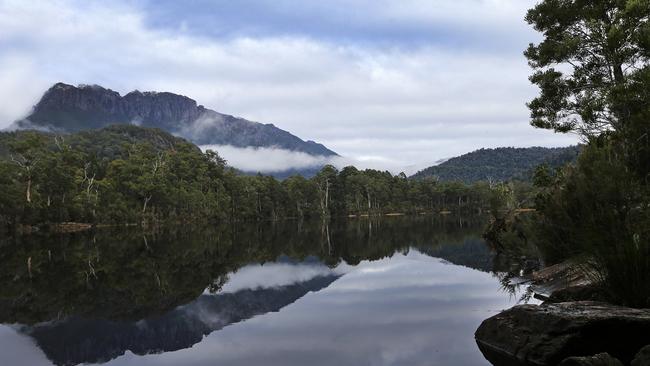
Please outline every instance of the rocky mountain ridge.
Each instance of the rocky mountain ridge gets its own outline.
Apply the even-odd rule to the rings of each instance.
[[[338,155],[321,144],[311,141],[304,141],[298,137],[271,124],[263,124],[221,113],[206,108],[189,97],[167,92],[149,92],[133,91],[122,96],[118,92],[96,85],[83,85],[75,86],[62,83],[57,83],[47,90],[28,116],[14,123],[14,128],[23,129],[33,128],[43,130],[70,132],[100,128],[113,124],[133,124],[138,126],[159,128],[188,139],[198,145],[231,145],[237,147],[273,147],[303,152],[313,155],[333,156]]]

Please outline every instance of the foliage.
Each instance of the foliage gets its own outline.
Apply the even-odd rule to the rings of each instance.
[[[535,71],[530,80],[540,88],[540,95],[529,103],[533,126],[563,132],[576,131],[586,137],[596,136],[605,131],[612,130],[622,131],[628,127],[630,107],[628,93],[636,76],[647,71],[649,56],[648,50],[650,3],[646,0],[544,0],[528,11],[526,20],[545,36],[539,44],[531,44],[525,54]]]
[[[32,131],[25,131],[0,134],[0,142],[5,152],[0,164],[3,174],[0,203],[4,220],[11,224],[34,224],[44,222],[119,222],[124,223],[182,217],[188,219],[205,215],[219,217],[225,198],[220,182],[227,174],[224,161],[213,153],[203,154],[196,146],[158,130],[140,128],[133,126],[114,126],[101,130],[68,135],[55,135]]]
[[[650,191],[648,186],[650,170],[649,118],[650,114],[650,3],[646,0],[609,1],[563,0],[544,0],[528,12],[527,21],[544,34],[543,42],[529,47],[525,54],[535,71],[530,80],[541,88],[540,95],[529,103],[533,126],[563,132],[578,132],[588,143],[576,164],[554,173],[542,167],[534,175],[539,191],[535,200],[538,209],[528,237],[534,237],[546,260],[552,263],[570,258],[579,261],[587,274],[592,277],[615,302],[631,306],[650,307]]]
[[[442,181],[461,181],[467,184],[471,184],[480,181],[501,182],[515,180],[529,181],[535,167],[545,163],[553,167],[558,167],[575,160],[580,150],[579,145],[563,148],[542,148],[544,147],[482,149],[450,159],[438,165],[427,168],[415,174],[412,178],[419,179],[434,177]]]
[[[530,230],[532,225],[531,216],[535,214],[529,210],[535,205],[535,196],[539,194],[539,190],[527,183],[517,182],[495,184],[491,187],[489,199],[490,207],[490,220],[483,235],[487,242],[503,256],[513,258],[539,258],[539,253],[533,240],[529,240],[531,235]]]
[[[545,257],[551,264],[570,258],[581,258],[587,273],[604,286],[614,300],[632,306],[647,306],[650,302],[650,210],[647,204],[650,200],[650,194],[646,184],[640,184],[621,162],[619,147],[606,140],[601,144],[594,143],[585,150],[576,166],[565,169],[551,184],[540,198],[540,212],[537,218],[537,243]]]
[[[339,217],[351,215],[374,215],[388,213],[415,213],[453,210],[482,211],[487,197],[485,186],[478,183],[471,187],[458,183],[441,183],[435,180],[408,180],[404,174],[394,176],[388,172],[347,167],[340,171],[327,165],[310,180],[296,175],[281,181],[269,176],[245,176],[226,166],[226,162],[213,151],[201,152],[195,145],[160,130],[123,125],[117,125],[99,130],[60,135],[35,131],[0,133],[0,222],[5,227],[65,222],[154,224],[166,220],[176,221],[275,220],[291,217]]]

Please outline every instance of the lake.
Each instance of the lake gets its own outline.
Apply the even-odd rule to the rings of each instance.
[[[472,336],[482,320],[518,303],[526,292],[502,286],[509,265],[495,255],[480,237],[484,223],[481,218],[468,219],[451,216],[360,218],[327,222],[290,221],[272,224],[244,224],[203,227],[187,226],[144,231],[136,228],[108,228],[79,233],[48,235],[44,233],[0,239],[0,365],[74,365],[78,364],[143,365],[487,365]]]

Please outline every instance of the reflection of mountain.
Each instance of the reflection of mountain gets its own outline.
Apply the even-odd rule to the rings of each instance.
[[[331,275],[317,277],[304,282],[273,288],[246,289],[237,292],[214,295],[201,295],[195,301],[177,308],[161,316],[150,317],[136,322],[127,322],[71,317],[62,321],[27,327],[23,331],[33,337],[49,359],[58,365],[73,365],[81,363],[90,363],[105,362],[123,354],[127,349],[137,354],[144,354],[171,351],[189,347],[199,342],[205,335],[229,325],[252,317],[256,315],[277,311],[294,302],[310,291],[317,291],[329,285],[339,277]]]
[[[485,272],[489,272],[493,270],[495,253],[491,251],[484,241],[477,238],[468,237],[461,243],[454,245],[449,245],[432,248],[418,248],[419,251],[430,256],[444,259],[451,263],[464,266]]]

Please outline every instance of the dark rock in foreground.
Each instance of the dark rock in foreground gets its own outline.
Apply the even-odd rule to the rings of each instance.
[[[650,345],[643,347],[637,354],[633,360],[631,364],[631,366],[649,366],[650,364]]]
[[[557,365],[567,358],[574,356],[590,356],[605,352],[628,365],[643,346],[650,344],[650,309],[635,309],[616,306],[598,302],[583,301],[536,305],[524,305],[516,306],[484,321],[475,333],[478,346],[486,358],[495,365]]]
[[[564,360],[559,366],[623,366],[623,364],[618,360],[606,353],[601,353],[593,356],[575,357],[571,357]]]

